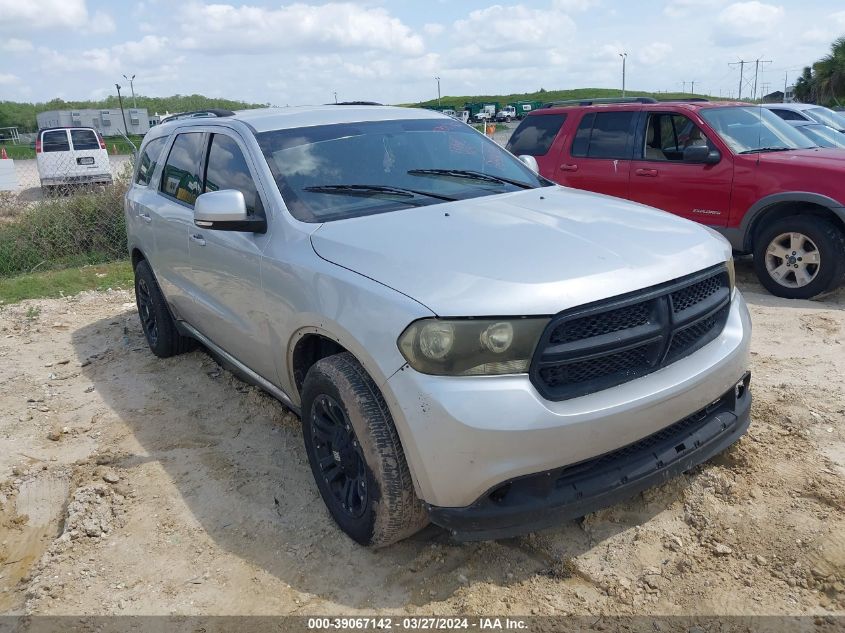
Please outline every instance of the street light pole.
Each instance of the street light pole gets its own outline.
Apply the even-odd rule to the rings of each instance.
[[[134,74],[130,77],[124,74],[124,78],[128,80],[130,83],[131,92],[133,101],[133,108],[137,110],[137,104],[135,95],[134,90],[134,79],[136,75]]]
[[[438,105],[439,107],[441,104],[441,95],[440,82],[440,78],[439,76],[435,77],[435,78],[437,82]]]
[[[119,102],[122,117],[124,128],[124,133],[128,136],[128,129],[126,123],[125,115],[123,106],[122,99],[120,92],[120,85],[116,83],[115,86],[116,86]]]
[[[338,102],[337,96],[337,92],[335,91],[333,92],[334,96],[335,104],[339,103]]]
[[[626,51],[618,54],[622,59],[622,97],[625,98],[626,90],[626,60],[628,55]]]

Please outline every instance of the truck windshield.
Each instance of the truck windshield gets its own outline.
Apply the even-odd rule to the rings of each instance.
[[[544,186],[551,184],[533,173],[518,160],[495,143],[465,124],[453,120],[432,119],[361,122],[262,132],[256,136],[287,206],[296,219],[307,222],[324,222],[435,204]]]
[[[749,153],[769,151],[780,151],[813,148],[815,144],[774,113],[764,108],[749,106],[736,106],[736,107],[702,108],[700,112],[703,119],[708,122],[735,153]]]

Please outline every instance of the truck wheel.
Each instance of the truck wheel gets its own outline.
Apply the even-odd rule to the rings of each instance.
[[[318,361],[307,373],[302,389],[302,417],[305,448],[318,489],[331,515],[342,530],[359,544],[379,547],[389,545],[417,532],[428,523],[427,513],[415,493],[408,466],[388,408],[380,391],[366,371],[350,353],[341,353]]]
[[[135,267],[135,283],[136,303],[143,332],[151,350],[156,356],[164,358],[180,354],[189,351],[195,347],[196,343],[193,339],[183,336],[179,333],[150,267],[146,260],[141,260]]]
[[[755,271],[762,284],[774,295],[787,298],[808,299],[839,286],[845,278],[845,235],[827,219],[810,215],[797,215],[781,219],[764,228],[755,240],[754,249],[754,261]]]

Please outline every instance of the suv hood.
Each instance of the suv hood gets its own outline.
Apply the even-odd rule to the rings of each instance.
[[[727,260],[731,253],[729,244],[706,228],[655,209],[616,198],[555,186],[446,203],[326,223],[311,234],[312,246],[320,257],[373,279],[418,301],[440,316],[501,316],[553,314],[565,309],[671,280]]]

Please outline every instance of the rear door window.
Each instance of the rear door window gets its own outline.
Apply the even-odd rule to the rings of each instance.
[[[71,139],[74,150],[96,150],[100,149],[99,139],[93,130],[81,129],[75,129],[70,131]]]
[[[144,148],[138,162],[139,164],[135,182],[141,185],[149,185],[151,180],[160,155],[167,137],[166,136],[150,141]]]
[[[253,214],[261,211],[261,203],[256,186],[244,156],[238,144],[230,137],[219,134],[213,134],[210,146],[206,170],[204,192],[223,190],[237,190],[243,193],[248,213]]]
[[[555,138],[566,119],[566,114],[556,114],[552,115],[538,115],[525,117],[511,137],[505,149],[515,155],[523,155],[542,156],[547,154]]]
[[[571,148],[571,155],[576,156],[606,159],[630,159],[632,144],[632,124],[638,112],[632,111],[622,112],[602,112],[586,114],[581,121]]]
[[[70,147],[67,132],[66,130],[54,130],[50,131],[44,132],[42,138],[42,152],[48,152],[69,151]]]
[[[161,192],[191,206],[201,192],[202,184],[199,166],[204,144],[205,134],[200,132],[191,132],[177,135],[174,141],[165,164],[161,180]]]

